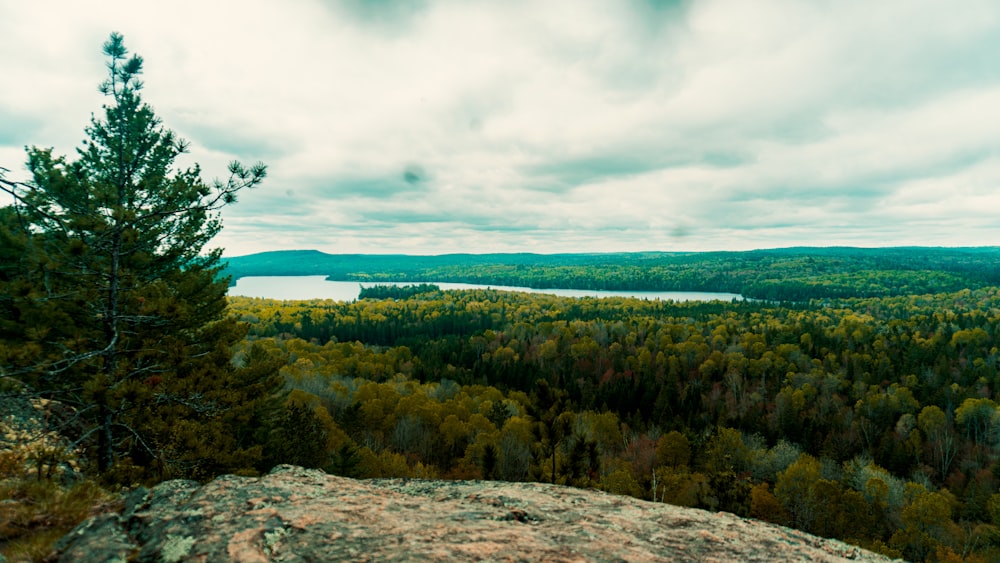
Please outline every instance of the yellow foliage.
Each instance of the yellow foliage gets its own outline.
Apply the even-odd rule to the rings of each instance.
[[[711,497],[713,492],[705,475],[701,473],[692,473],[685,470],[675,470],[665,467],[661,467],[655,471],[656,481],[656,500],[679,506],[691,507],[704,506],[715,502]]]
[[[618,469],[601,479],[601,488],[606,491],[613,494],[626,495],[638,498],[643,498],[643,494],[642,489],[636,479],[632,476],[631,472],[623,469]]]
[[[378,454],[376,454],[366,447],[359,449],[361,460],[362,473],[365,477],[372,478],[384,478],[411,477],[411,470],[407,463],[406,458],[401,454],[385,450]]]
[[[655,453],[656,465],[661,466],[667,466],[676,468],[689,466],[691,454],[690,443],[686,436],[676,431],[672,431],[660,437],[657,443]]]
[[[788,525],[788,515],[775,495],[770,491],[768,483],[761,483],[754,486],[751,490],[751,494],[750,517],[761,520],[777,524],[784,525]]]
[[[810,455],[804,453],[784,471],[779,473],[775,487],[774,494],[789,514],[792,522],[796,527],[807,528],[812,522],[817,512],[819,499],[815,499],[815,487],[820,478],[820,463]]]

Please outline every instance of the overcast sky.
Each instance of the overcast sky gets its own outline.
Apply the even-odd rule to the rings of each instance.
[[[145,57],[145,98],[173,131],[191,142],[190,162],[201,162],[207,180],[222,175],[231,159],[269,164],[269,180],[224,212],[224,230],[215,242],[231,256],[266,250],[317,249],[330,253],[579,252],[658,250],[737,250],[805,245],[885,246],[890,245],[977,246],[1000,245],[1000,4],[997,0],[580,1],[215,1],[103,1],[0,0],[0,165],[23,179],[24,145],[52,146],[60,154],[73,154],[90,116],[104,102],[96,87],[105,77],[100,46],[112,30],[123,33],[128,49]]]

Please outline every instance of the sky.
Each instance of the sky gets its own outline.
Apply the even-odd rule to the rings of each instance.
[[[228,161],[268,164],[268,179],[223,212],[224,229],[212,243],[230,257],[268,250],[315,249],[331,253],[405,254],[744,250],[796,246],[1000,246],[1000,3],[995,0],[786,0],[602,1],[356,0],[234,1],[0,0],[0,164],[12,179],[26,179],[24,146],[50,147],[73,158],[90,117],[105,102],[96,86],[105,78],[101,45],[112,31],[123,33],[127,48],[145,59],[144,98],[169,127],[192,145],[180,165],[201,164],[205,179],[224,178]]]

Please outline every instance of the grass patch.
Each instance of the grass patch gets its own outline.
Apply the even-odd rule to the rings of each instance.
[[[54,480],[45,479],[20,478],[0,480],[0,505],[0,553],[9,561],[40,561],[50,554],[56,541],[89,516],[122,508],[121,500],[91,481],[85,481],[66,487]]]

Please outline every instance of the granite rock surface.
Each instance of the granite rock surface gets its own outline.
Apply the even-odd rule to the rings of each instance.
[[[132,493],[122,514],[105,514],[86,521],[59,542],[51,560],[64,561],[418,561],[678,561],[719,562],[748,561],[875,562],[889,559],[843,543],[725,513],[715,513],[654,503],[593,491],[536,483],[394,479],[355,480],[285,465],[260,478],[224,476],[204,485],[189,481],[171,481]]]

